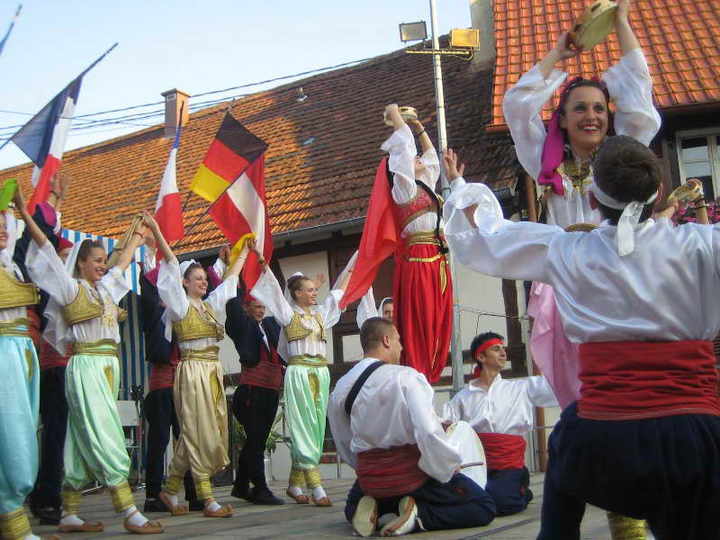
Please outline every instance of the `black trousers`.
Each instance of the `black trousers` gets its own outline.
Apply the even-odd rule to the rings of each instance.
[[[463,474],[456,473],[448,483],[443,484],[431,478],[416,490],[406,494],[414,498],[418,509],[418,516],[425,530],[442,530],[485,526],[493,520],[496,514],[495,502],[490,495],[472,480]],[[351,522],[363,492],[356,481],[347,495],[345,511],[346,519]],[[377,499],[379,516],[389,513],[399,514],[398,508],[399,502],[402,496]]]
[[[528,468],[524,467],[520,469],[494,470],[488,472],[488,478],[485,490],[493,497],[497,507],[497,515],[502,516],[515,514],[524,511],[533,497],[533,494],[529,487],[529,473]]]
[[[144,410],[148,425],[146,464],[146,497],[151,498],[157,498],[162,488],[164,472],[164,461],[166,449],[169,442],[171,428],[175,439],[179,438],[180,428],[174,406],[172,388],[163,388],[149,392],[144,401]],[[186,500],[191,501],[196,499],[195,485],[189,472],[184,477],[185,496]]]
[[[63,455],[67,426],[68,408],[65,393],[65,366],[59,366],[40,371],[40,413],[43,426],[40,454],[40,465],[37,479],[33,491],[30,495],[30,504],[36,508],[51,507],[58,508],[62,507],[61,496],[61,489],[63,477]]]
[[[257,488],[267,488],[264,467],[264,454],[266,442],[276,415],[279,399],[279,392],[274,390],[261,387],[246,385],[240,385],[234,393],[232,405],[233,412],[239,423],[243,425],[246,435],[246,441],[238,460],[237,472],[234,484],[236,488],[242,491],[247,490],[250,482]]]

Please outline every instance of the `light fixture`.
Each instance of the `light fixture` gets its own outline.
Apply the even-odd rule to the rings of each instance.
[[[302,87],[299,87],[296,91],[296,100],[299,104],[300,103],[304,102],[308,97],[304,92]]]
[[[450,48],[470,48],[477,49],[479,46],[479,29],[452,29],[450,32]]]
[[[425,21],[418,21],[416,22],[399,24],[400,38],[402,42],[417,41],[427,39],[427,30]]]

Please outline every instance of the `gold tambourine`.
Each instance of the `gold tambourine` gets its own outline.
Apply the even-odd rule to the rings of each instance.
[[[668,203],[674,203],[675,201],[683,203],[690,203],[703,196],[703,192],[702,183],[696,180],[690,179],[670,193],[668,197]]]
[[[615,1],[611,0],[597,0],[587,8],[583,14],[577,21],[570,33],[570,38],[576,46],[585,50],[589,50],[602,41],[614,30],[616,12],[618,7]]]
[[[418,115],[417,110],[413,107],[408,106],[399,107],[400,116],[407,122],[409,120],[418,120]],[[388,118],[386,113],[383,113],[383,119],[384,123],[389,126],[393,126],[392,121]]]
[[[589,223],[579,222],[581,223],[572,224],[564,228],[566,232],[590,232],[598,228],[597,225]]]

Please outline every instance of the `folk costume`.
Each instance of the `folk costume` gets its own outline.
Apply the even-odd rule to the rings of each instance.
[[[264,462],[266,441],[275,420],[284,376],[285,364],[278,352],[278,343],[281,329],[273,317],[266,317],[258,322],[246,312],[241,296],[228,301],[226,327],[227,335],[232,339],[239,356],[241,367],[239,384],[234,393],[232,404],[233,413],[245,431],[246,439],[238,460],[238,465],[233,491],[234,496],[246,498],[258,504],[278,504],[283,502],[272,495],[267,485]],[[250,482],[254,487],[250,491]]]
[[[495,503],[486,491],[465,475],[456,472],[463,464],[462,446],[468,441],[455,440],[445,432],[432,404],[434,392],[425,377],[410,367],[387,364],[369,357],[357,363],[337,384],[330,399],[328,415],[338,454],[357,472],[357,480],[348,494],[345,511],[348,521],[352,522],[364,496],[372,497],[377,503],[377,515],[402,512],[402,497],[413,496],[417,509],[417,523],[413,523],[407,532],[414,530],[438,530],[488,525],[496,514]],[[468,429],[473,438],[478,438]]]
[[[557,304],[567,337],[580,345],[581,399],[565,409],[549,440],[550,463],[545,482],[541,539],[578,538],[585,502],[628,516],[646,519],[657,538],[711,539],[720,536],[720,526],[714,512],[720,502],[720,405],[716,390],[717,374],[711,341],[720,329],[720,310],[710,292],[720,285],[716,253],[720,247],[720,228],[690,224],[675,228],[667,218],[638,222],[645,201],[618,203],[593,185],[593,193],[606,205],[625,208],[617,226],[605,222],[593,232],[565,232],[557,226],[503,220],[500,205],[486,186],[457,180],[456,189],[444,207],[449,219],[445,230],[452,250],[463,264],[486,274],[510,279],[537,280],[555,287]],[[470,226],[462,210],[476,203],[475,227]]]
[[[36,434],[40,399],[39,384],[40,377],[37,354],[29,333],[27,307],[36,304],[39,299],[38,290],[32,283],[25,283],[19,267],[12,260],[16,235],[16,221],[11,211],[5,211],[5,216],[8,239],[6,248],[0,252],[0,350],[3,360],[3,375],[0,379],[0,399],[3,405],[0,415],[0,537],[13,540],[21,539],[31,533],[30,523],[23,506],[25,499],[33,488],[38,469],[38,448]]]
[[[96,481],[109,488],[116,513],[124,512],[129,519],[136,510],[132,494],[127,481],[130,463],[116,401],[119,389],[119,371],[118,344],[120,340],[118,303],[129,292],[129,287],[118,267],[111,268],[95,285],[76,276],[75,267],[81,243],[76,244],[66,262],[62,262],[49,241],[40,247],[33,241],[28,251],[27,268],[31,277],[50,297],[45,313],[48,322],[44,335],[60,355],[72,346],[73,354],[66,369],[65,390],[68,406],[68,426],[64,449],[64,463],[65,473],[62,497],[64,514],[75,520],[79,510],[82,489],[90,482]],[[99,523],[65,524],[61,521],[60,529],[66,531],[101,531],[103,525]],[[147,526],[163,531],[158,523],[146,522]]]
[[[272,271],[265,269],[251,291],[251,295],[268,308],[282,329],[279,337],[278,348],[279,354],[288,361],[284,379],[285,412],[290,433],[292,466],[289,479],[290,490],[296,497],[305,485],[318,495],[313,497],[318,501],[327,497],[322,489],[320,472],[318,467],[323,450],[326,426],[326,416],[330,377],[327,366],[326,349],[327,333],[339,321],[341,314],[339,303],[343,296],[343,289],[331,290],[324,302],[306,311],[292,300],[289,294],[285,297]]]
[[[207,501],[213,499],[210,478],[229,464],[228,451],[228,429],[227,406],[223,384],[223,369],[218,356],[219,349],[218,344],[224,337],[224,326],[225,308],[228,301],[237,295],[238,276],[229,276],[202,301],[197,302],[187,296],[182,284],[183,274],[194,261],[179,262],[163,260],[160,264],[157,285],[160,298],[165,305],[166,338],[170,339],[173,332],[180,350],[180,361],[176,370],[173,386],[173,399],[180,426],[180,434],[169,469],[164,492],[173,495],[177,494],[187,470],[192,474],[198,499]],[[227,506],[218,511],[224,516],[232,514],[232,509]],[[205,514],[215,516],[206,506]]]
[[[558,404],[552,391],[544,377],[538,376],[506,380],[499,373],[487,390],[476,383],[479,379],[473,379],[445,405],[443,415],[448,422],[466,421],[477,431],[483,445],[488,465],[488,478],[486,489],[495,501],[498,515],[509,515],[524,511],[533,496],[529,486],[529,473],[525,465],[526,435],[532,430],[534,423],[533,407],[554,407]],[[479,352],[500,340],[488,340],[478,348]]]

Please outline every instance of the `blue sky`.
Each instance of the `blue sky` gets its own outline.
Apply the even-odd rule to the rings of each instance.
[[[426,20],[430,31],[429,1],[425,0],[305,1],[273,0],[225,0],[189,1],[124,0],[120,1],[26,0],[20,17],[0,58],[0,110],[28,113],[35,113],[94,59],[116,41],[120,44],[107,58],[85,77],[76,113],[80,115],[161,100],[160,92],[176,87],[193,94],[229,87],[384,54],[402,47],[398,33],[398,23]],[[437,0],[440,33],[470,26],[469,0]],[[70,134],[66,150],[108,139],[143,127],[121,125],[102,127]],[[25,155],[11,144],[0,150],[0,169],[26,161]],[[0,0],[0,35],[4,34],[17,6],[16,1]],[[0,112],[0,127],[22,124],[29,116]]]

